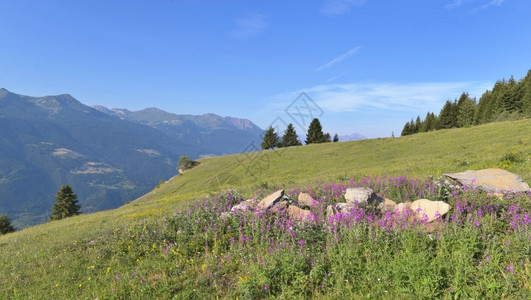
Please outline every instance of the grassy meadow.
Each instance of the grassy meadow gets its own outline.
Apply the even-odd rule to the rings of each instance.
[[[26,299],[61,298],[98,299],[145,298],[177,299],[338,298],[498,298],[525,299],[531,297],[531,227],[530,222],[531,194],[507,194],[501,199],[493,195],[452,185],[440,178],[442,173],[497,167],[519,174],[526,182],[531,183],[531,119],[417,134],[404,137],[324,144],[201,159],[198,166],[157,187],[150,193],[117,209],[51,222],[0,237],[0,298]],[[426,198],[448,202],[453,207],[438,231],[428,234],[422,222],[410,224],[401,213],[382,213],[371,207],[361,206],[347,214],[330,218],[325,214],[327,205],[343,201],[343,191],[350,186],[366,186],[397,202]],[[243,215],[225,214],[242,199],[259,198],[278,188],[284,188],[293,200],[301,190],[310,193],[319,203],[310,222],[295,222],[284,217],[254,213]]]

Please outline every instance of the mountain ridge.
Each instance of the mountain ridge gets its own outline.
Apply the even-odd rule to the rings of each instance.
[[[241,130],[255,131],[260,134],[262,130],[251,121],[247,119],[225,116],[225,117],[212,113],[207,113],[199,115],[185,114],[177,114],[166,111],[156,107],[150,107],[135,111],[132,111],[125,108],[109,108],[102,105],[94,105],[93,108],[99,111],[110,115],[132,120],[150,125],[154,125],[162,123],[169,124],[177,124],[186,121],[193,121],[194,123],[203,125],[209,122],[216,121],[222,123],[223,121]]]
[[[110,114],[108,109],[101,106],[96,108],[85,105],[69,94],[37,97],[15,94],[2,87],[0,91],[0,214],[5,213],[11,217],[15,226],[19,228],[45,222],[54,200],[54,194],[61,185],[69,182],[77,194],[84,212],[93,212],[117,207],[146,193],[160,181],[169,179],[176,174],[176,163],[181,155],[187,155],[194,159],[205,156],[229,154],[241,152],[249,142],[257,138],[261,130],[257,127],[251,132],[238,129],[219,116],[210,116],[203,120],[195,120],[193,115],[176,124],[166,123],[152,115],[150,119],[141,112],[134,115],[136,119],[132,119],[127,115],[136,114],[125,109]],[[149,109],[145,112],[170,116],[169,120],[178,120],[177,115],[157,109]],[[218,122],[209,122],[210,118]],[[228,145],[222,142],[228,140]]]

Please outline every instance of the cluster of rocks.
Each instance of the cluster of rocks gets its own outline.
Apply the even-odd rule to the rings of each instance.
[[[326,211],[328,217],[333,217],[339,214],[347,214],[360,205],[369,205],[375,207],[383,212],[408,213],[413,218],[428,224],[440,222],[441,218],[451,209],[450,205],[441,201],[434,201],[427,199],[420,199],[412,202],[408,202],[397,204],[393,201],[379,196],[368,188],[348,188],[344,195],[346,202],[328,205]],[[304,222],[312,220],[315,215],[312,211],[318,210],[320,204],[307,193],[300,193],[296,202],[292,201],[284,194],[284,190],[278,190],[261,200],[253,199],[245,200],[231,208],[231,212],[235,214],[243,214],[251,211],[264,213],[279,214],[285,213],[289,218]],[[435,226],[428,226],[429,231]]]
[[[450,211],[451,207],[448,203],[426,199],[420,199],[410,202],[396,203],[392,200],[379,196],[370,189],[361,187],[362,188],[348,188],[344,194],[345,202],[327,205],[326,212],[328,218],[337,216],[339,214],[347,215],[360,205],[373,207],[380,210],[384,214],[391,211],[394,216],[407,216],[409,222],[419,221],[425,224],[429,232],[433,231],[442,221],[442,217]],[[306,193],[301,192],[298,196],[297,202],[284,195],[284,190],[278,190],[261,200],[253,199],[246,200],[232,207],[231,213],[241,214],[253,211],[257,212],[275,214],[285,214],[292,219],[304,222],[315,219],[315,214],[320,208],[320,203]],[[469,171],[444,175],[456,181],[465,186],[491,192],[500,193],[504,191],[523,192],[531,191],[528,185],[517,175],[501,169],[487,169],[478,171]]]
[[[406,202],[398,204],[392,200],[381,197],[376,194],[369,188],[348,188],[344,196],[347,203],[339,203],[327,206],[327,215],[332,216],[338,213],[347,213],[352,209],[361,204],[368,204],[376,207],[383,212],[391,211],[389,212],[403,213],[410,211],[413,217],[419,221],[423,221],[427,223],[431,223],[445,215],[451,209],[450,205],[442,201],[434,201],[427,199],[419,199],[412,202]]]
[[[312,213],[310,209],[318,206],[318,202],[313,199],[309,194],[304,193],[300,193],[298,197],[297,205],[289,203],[292,201],[286,196],[284,194],[284,190],[279,190],[269,195],[260,201],[255,199],[246,200],[232,207],[231,212],[237,214],[244,213],[250,211],[257,211],[267,213],[267,212],[274,213],[281,213],[286,212],[290,218],[298,220],[309,220]]]

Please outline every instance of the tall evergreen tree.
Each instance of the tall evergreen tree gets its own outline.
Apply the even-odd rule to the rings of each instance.
[[[525,77],[521,80],[514,86],[513,91],[513,96],[515,99],[515,112],[519,114],[520,115],[524,115],[525,117],[524,110],[524,99],[526,92],[526,88],[524,80],[525,80]]]
[[[11,221],[8,215],[0,215],[0,235],[1,235],[16,231],[14,230],[16,229],[12,226]]]
[[[59,220],[64,218],[73,216],[81,214],[80,207],[77,203],[78,202],[77,197],[70,185],[67,184],[60,187],[59,191],[55,195],[56,202],[53,206],[52,211],[52,215],[50,216],[50,220]]]
[[[280,147],[281,147],[299,146],[303,144],[299,141],[295,128],[291,123],[289,124],[288,124],[287,128],[284,133],[280,143]]]
[[[457,127],[463,127],[472,125],[474,121],[474,117],[476,108],[476,104],[475,99],[470,98],[469,93],[463,93],[459,99],[457,103]]]
[[[336,133],[333,138],[333,142],[338,142],[339,140],[338,134]]]
[[[310,124],[309,127],[307,134],[306,140],[306,144],[321,143],[324,141],[324,135],[322,129],[322,127],[320,121],[316,118],[314,118]]]
[[[439,119],[441,128],[444,129],[454,128],[457,127],[457,103],[456,101],[452,102],[449,100],[447,100],[439,115]]]
[[[402,132],[401,131],[401,136],[403,136],[410,135],[411,133],[411,127],[410,122],[407,122],[404,126]]]
[[[491,97],[487,107],[486,114],[486,122],[490,122],[495,121],[500,113],[504,111],[504,107],[502,99],[507,94],[508,90],[508,82],[504,79],[501,81],[497,81],[494,86],[491,93]]]
[[[522,111],[525,117],[531,118],[531,70],[529,70],[526,76],[521,80],[519,84],[521,87],[523,91],[522,100],[521,98]]]
[[[517,93],[516,95],[517,89],[516,91],[517,84],[512,76],[506,83],[504,87],[503,92],[500,98],[500,110],[511,113],[519,111],[519,101]]]
[[[480,98],[480,99],[476,108],[476,111],[474,117],[474,124],[477,125],[489,122],[491,117],[492,104],[493,100],[492,93],[489,89],[483,93],[483,94]]]
[[[426,132],[437,129],[436,128],[436,121],[434,113],[427,112],[425,119],[422,123],[422,127],[420,131],[425,132]]]
[[[271,125],[265,133],[263,138],[263,142],[261,144],[262,149],[266,150],[267,149],[272,149],[279,146],[280,140],[279,142],[279,138],[277,134],[274,130],[272,126]]]
[[[420,116],[417,116],[415,123],[415,133],[421,132],[422,122],[420,118]]]

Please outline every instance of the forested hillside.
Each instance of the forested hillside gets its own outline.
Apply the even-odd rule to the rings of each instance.
[[[512,76],[509,80],[498,80],[491,90],[487,90],[477,102],[475,98],[471,98],[468,93],[463,92],[461,96],[453,101],[447,100],[445,104],[437,116],[432,112],[428,112],[423,120],[418,116],[415,121],[413,119],[405,124],[401,136],[441,129],[458,128],[494,122],[526,118],[531,118],[531,70],[529,70],[526,76],[517,82]]]

